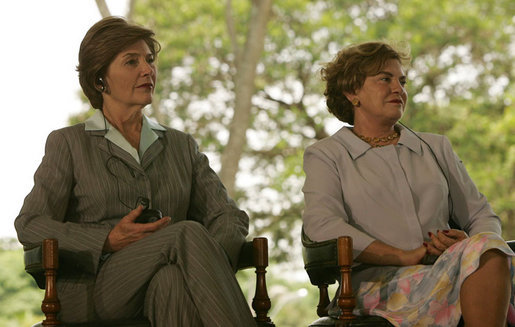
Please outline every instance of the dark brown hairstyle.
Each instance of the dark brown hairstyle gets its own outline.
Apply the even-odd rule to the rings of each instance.
[[[152,30],[129,23],[124,19],[120,17],[106,17],[93,25],[88,31],[81,43],[79,53],[79,62],[77,69],[79,76],[79,81],[83,91],[89,100],[92,106],[97,109],[102,109],[103,104],[103,100],[101,92],[99,88],[102,83],[106,87],[104,78],[109,65],[119,53],[129,46],[140,40],[144,40],[155,57],[161,48],[157,40],[154,38],[155,34]],[[102,77],[103,82],[99,81]]]
[[[354,125],[354,116],[353,105],[343,93],[348,93],[353,94],[362,87],[367,76],[373,76],[380,72],[388,60],[394,59],[398,60],[404,66],[408,64],[410,60],[409,48],[402,50],[394,49],[394,47],[384,42],[369,42],[350,46],[339,51],[333,60],[325,65],[321,70],[321,74],[322,80],[326,81],[326,88],[324,93],[328,110],[341,121]]]

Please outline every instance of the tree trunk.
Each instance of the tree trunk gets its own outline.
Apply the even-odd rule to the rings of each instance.
[[[95,0],[96,3],[102,17],[103,18],[110,16],[111,16],[109,9],[105,0]]]
[[[135,5],[135,0],[130,0],[128,4],[127,14],[126,17],[129,22],[132,22],[133,13]]]
[[[264,47],[264,42],[266,34],[266,26],[270,16],[272,4],[272,0],[252,0],[252,6],[249,27],[244,49],[237,63],[236,69],[236,74],[234,78],[235,86],[235,97],[234,114],[229,127],[230,136],[226,147],[221,157],[221,166],[220,177],[230,195],[234,195],[236,175],[239,167],[239,162],[246,144],[246,131],[249,126],[252,104],[251,100],[255,90],[256,67]]]
[[[96,3],[102,18],[108,17],[112,15],[105,0],[95,0]],[[135,4],[135,0],[131,0],[128,2],[128,6],[126,15],[126,19],[130,22],[132,22],[132,15],[134,8]]]

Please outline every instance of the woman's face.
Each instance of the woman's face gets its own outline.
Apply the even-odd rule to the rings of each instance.
[[[126,48],[118,54],[108,67],[105,79],[108,86],[108,92],[102,93],[104,97],[104,106],[115,105],[128,106],[126,107],[139,106],[143,107],[151,103],[156,81],[156,72],[155,59],[150,49],[144,40],[140,40]]]
[[[402,116],[407,100],[407,93],[405,87],[406,81],[406,77],[399,61],[395,59],[392,59],[387,61],[383,67],[377,75],[367,77],[361,89],[357,90],[354,95],[347,95],[351,101],[354,97],[358,99],[360,103],[359,107],[355,108],[355,122],[366,120],[371,123],[386,124],[395,124]]]

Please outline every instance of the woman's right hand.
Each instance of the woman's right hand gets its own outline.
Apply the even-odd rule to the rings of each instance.
[[[420,264],[427,252],[426,246],[421,245],[417,248],[412,250],[403,250],[386,244],[378,240],[375,240],[366,248],[355,259],[360,262],[376,265],[384,265],[407,266]]]
[[[164,217],[154,222],[143,224],[135,223],[136,218],[140,216],[143,211],[143,206],[140,205],[135,209],[131,211],[117,223],[107,236],[103,249],[104,252],[116,252],[133,243],[151,234],[156,231],[169,225],[171,218],[169,217]]]
[[[427,254],[427,250],[425,246],[421,244],[421,246],[415,249],[411,250],[403,251],[404,253],[402,257],[401,258],[401,265],[404,266],[416,265],[421,263],[423,258]]]

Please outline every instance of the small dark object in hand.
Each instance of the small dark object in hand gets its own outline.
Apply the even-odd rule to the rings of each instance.
[[[162,218],[162,214],[160,210],[154,209],[145,209],[140,216],[136,218],[135,223],[151,223],[156,221]]]
[[[135,219],[135,223],[151,223],[156,221],[162,218],[162,214],[160,210],[154,209],[150,209],[148,208],[149,204],[149,198],[139,197],[137,200],[136,207],[140,205],[142,205],[144,210],[143,211],[140,216]]]

